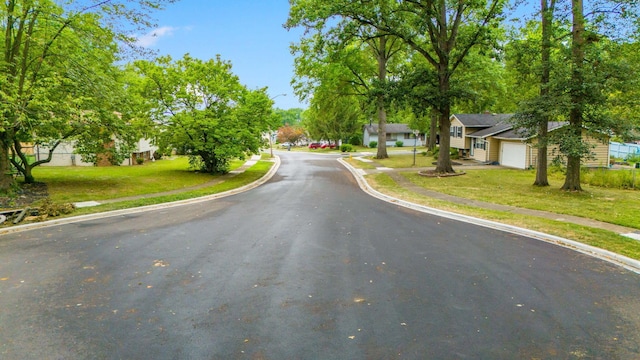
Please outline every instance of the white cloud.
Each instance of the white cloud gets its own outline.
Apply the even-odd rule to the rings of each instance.
[[[154,45],[159,41],[161,37],[169,36],[173,35],[174,31],[178,29],[173,27],[168,26],[164,26],[153,30],[148,33],[137,38],[136,45],[141,47],[148,48]]]

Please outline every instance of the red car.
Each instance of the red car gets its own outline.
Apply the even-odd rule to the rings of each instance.
[[[321,145],[321,148],[324,149],[328,147],[331,149],[333,149],[337,146],[334,144],[328,144],[326,143]]]
[[[310,143],[308,146],[309,149],[316,149],[321,148],[322,144],[315,142],[314,143]]]

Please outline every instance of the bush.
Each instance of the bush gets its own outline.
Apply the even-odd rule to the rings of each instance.
[[[138,157],[136,158],[136,162],[138,165],[142,165],[144,162],[144,158],[142,157]]]
[[[369,144],[369,148],[377,148],[377,143],[378,145],[377,141],[370,141]]]
[[[640,162],[640,154],[636,153],[634,154],[629,154],[626,160],[627,160],[628,163],[636,163]]]
[[[456,148],[450,148],[450,158],[453,159],[459,159],[459,150]]]
[[[396,147],[403,147],[403,145],[404,145],[402,141],[396,141],[396,144],[395,142]]]
[[[353,146],[350,144],[342,144],[340,147],[341,152],[349,152],[353,151]]]
[[[348,143],[355,146],[358,146],[362,144],[362,139],[360,135],[354,135],[350,137]]]

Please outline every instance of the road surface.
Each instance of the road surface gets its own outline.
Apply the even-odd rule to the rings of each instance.
[[[416,212],[377,200],[360,191],[351,175],[331,156],[282,152],[282,165],[273,179],[257,189],[215,201],[39,229],[0,237],[0,359],[629,359],[640,358],[640,275],[556,245]]]

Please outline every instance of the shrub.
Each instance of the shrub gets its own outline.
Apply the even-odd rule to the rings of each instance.
[[[377,141],[370,141],[369,144],[369,148],[377,148],[377,143],[378,145]]]
[[[401,141],[396,141],[395,145],[397,146],[395,147],[403,147],[403,142]]]
[[[627,158],[627,162],[630,163],[636,163],[640,162],[640,153],[637,153],[633,154],[629,154]]]
[[[340,147],[341,152],[349,152],[353,151],[353,146],[350,144],[342,144]]]
[[[355,146],[358,146],[362,144],[362,139],[360,135],[354,135],[350,137],[348,143]]]
[[[136,158],[136,162],[138,165],[142,165],[144,162],[144,158],[140,157],[138,157]]]

